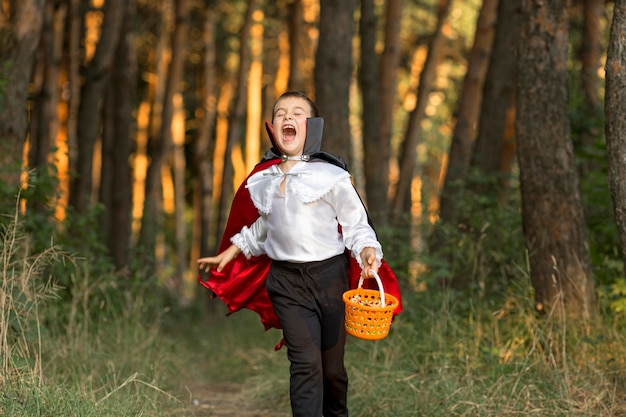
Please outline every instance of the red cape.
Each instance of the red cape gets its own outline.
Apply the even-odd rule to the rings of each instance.
[[[230,315],[243,308],[250,309],[258,314],[266,330],[271,328],[282,329],[266,290],[265,284],[271,261],[266,255],[247,259],[243,254],[239,254],[237,258],[227,264],[221,272],[211,270],[209,279],[205,281],[198,277],[200,284],[209,289],[226,304]],[[242,230],[242,226],[249,226],[257,220],[259,214],[250,197],[244,182],[237,191],[233,199],[227,223],[219,249],[220,253],[231,245],[231,237]],[[402,310],[402,304],[399,286],[395,275],[387,263],[383,260],[378,272],[384,287],[384,291],[396,297],[400,302],[393,314],[399,314]],[[361,269],[356,260],[350,255],[350,288],[356,288],[359,280]],[[258,163],[249,176],[272,165],[279,163],[281,159],[274,159]],[[367,279],[362,287],[377,289],[375,279]]]

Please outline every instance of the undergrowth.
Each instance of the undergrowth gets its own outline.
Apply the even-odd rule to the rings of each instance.
[[[597,323],[590,334],[577,323],[557,322],[557,315],[541,318],[536,316],[529,298],[524,293],[511,293],[503,305],[495,310],[478,303],[461,316],[444,296],[436,306],[420,297],[410,297],[411,313],[397,319],[387,339],[374,343],[356,340],[349,345],[350,370],[352,378],[351,395],[351,409],[356,415],[373,416],[599,416],[617,416],[626,414],[624,403],[626,393],[623,386],[626,369],[623,359],[626,345],[622,332],[611,323]]]
[[[470,300],[471,308],[460,307],[456,300],[459,294],[443,293],[434,300],[432,294],[418,293],[404,297],[405,312],[396,318],[387,337],[379,341],[363,340],[350,337],[346,347],[346,361],[350,378],[349,403],[351,415],[376,417],[421,416],[427,417],[446,416],[567,416],[614,417],[626,415],[626,361],[626,342],[622,325],[615,321],[599,319],[591,329],[578,323],[562,321],[564,316],[556,314],[540,317],[536,315],[530,297],[530,282],[526,279],[525,284],[512,289],[496,308],[477,299]],[[264,374],[254,376],[257,398],[265,402],[280,399],[280,404],[287,404],[288,381],[285,373],[276,373],[276,366],[264,364]]]
[[[214,411],[197,407],[208,385],[229,382],[241,387],[246,398],[277,417],[289,415],[289,367],[285,349],[273,351],[282,336],[276,330],[266,332],[255,314],[246,310],[226,317],[224,305],[213,299],[210,310],[202,300],[188,307],[177,306],[153,280],[106,272],[90,258],[73,256],[53,244],[34,252],[16,214],[3,230],[1,242],[0,331],[0,416],[210,416]],[[572,322],[557,312],[537,316],[533,303],[533,292],[519,243],[510,235],[519,225],[504,223],[505,213],[495,211],[499,221],[474,227],[460,237],[449,231],[446,259],[454,261],[446,264],[426,255],[421,259],[429,265],[413,276],[397,267],[403,288],[404,312],[397,317],[387,338],[374,342],[350,337],[346,346],[346,362],[350,378],[349,403],[351,415],[362,417],[513,416],[577,416],[614,417],[626,415],[626,341],[624,336],[623,293],[616,284],[605,291],[599,289],[600,314],[594,323]],[[461,290],[440,286],[441,278],[470,276]],[[397,265],[409,264],[410,250],[391,252]]]

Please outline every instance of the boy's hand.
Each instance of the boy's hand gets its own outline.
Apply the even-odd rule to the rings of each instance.
[[[198,265],[200,270],[204,270],[204,272],[209,272],[210,268],[217,267],[217,272],[221,272],[225,266],[241,252],[237,246],[233,244],[228,248],[221,253],[216,256],[212,257],[204,257],[197,260]]]
[[[362,274],[361,274],[364,279],[369,278],[373,278],[371,271],[378,272],[378,264],[376,260],[376,252],[374,248],[370,247],[367,247],[362,250],[360,255],[361,257],[363,267]]]

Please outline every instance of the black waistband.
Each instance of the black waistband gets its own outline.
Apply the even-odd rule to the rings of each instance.
[[[324,260],[308,262],[277,261],[277,260],[272,261],[273,265],[281,268],[293,270],[301,270],[305,269],[310,272],[314,272],[314,271],[319,269],[323,269],[338,262],[347,262],[348,260],[347,256],[348,256],[347,252],[343,253]]]

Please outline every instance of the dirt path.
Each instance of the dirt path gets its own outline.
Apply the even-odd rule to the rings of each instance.
[[[203,387],[195,387],[191,392],[191,404],[188,405],[186,416],[201,417],[288,417],[290,414],[276,412],[272,410],[263,410],[256,404],[239,384],[233,383],[218,383]]]

